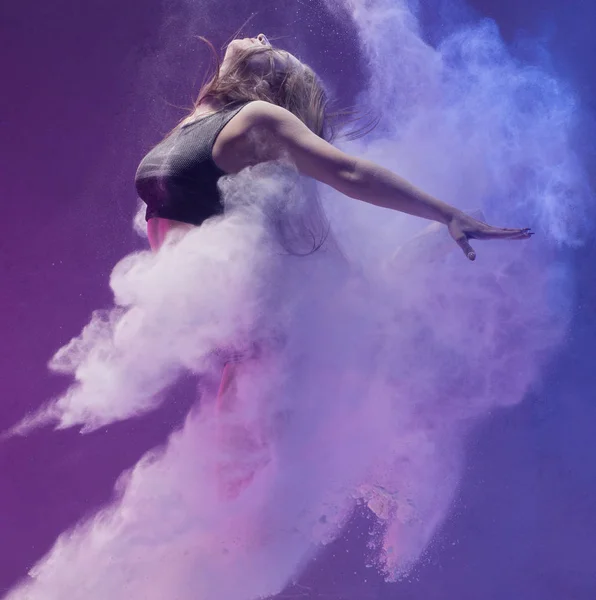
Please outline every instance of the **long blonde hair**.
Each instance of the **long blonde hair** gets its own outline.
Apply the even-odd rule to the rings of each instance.
[[[287,52],[270,46],[256,46],[238,51],[226,62],[226,68],[222,70],[220,60],[216,50],[209,41],[201,37],[211,50],[215,59],[216,72],[201,88],[198,96],[194,103],[194,109],[205,100],[211,100],[222,106],[258,100],[270,102],[287,110],[296,116],[315,134],[329,141],[333,139],[335,131],[331,123],[334,117],[328,113],[328,96],[322,82],[311,68]]]

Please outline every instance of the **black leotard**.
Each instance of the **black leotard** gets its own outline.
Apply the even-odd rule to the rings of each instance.
[[[143,158],[136,173],[135,184],[138,195],[147,204],[146,221],[155,216],[198,225],[211,216],[224,212],[217,184],[220,177],[226,174],[213,162],[212,151],[216,138],[223,128],[230,120],[247,103],[243,103],[216,112],[181,126],[156,146]]]

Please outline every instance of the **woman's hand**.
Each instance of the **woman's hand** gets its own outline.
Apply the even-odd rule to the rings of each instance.
[[[461,248],[469,259],[473,261],[476,257],[476,253],[472,248],[468,240],[472,239],[487,240],[491,239],[518,240],[529,239],[533,234],[529,228],[519,229],[513,229],[493,227],[462,212],[458,211],[448,222],[447,225],[450,235]]]

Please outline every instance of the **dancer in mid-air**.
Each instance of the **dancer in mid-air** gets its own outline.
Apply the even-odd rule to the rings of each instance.
[[[136,186],[140,197],[147,205],[146,217],[149,241],[155,251],[161,246],[170,231],[199,226],[207,219],[224,211],[217,181],[225,174],[234,174],[249,166],[282,158],[291,162],[301,174],[331,186],[346,196],[379,206],[443,223],[469,260],[474,260],[476,256],[469,239],[523,240],[533,235],[529,229],[509,229],[490,226],[423,192],[392,172],[376,164],[342,152],[330,143],[331,134],[327,112],[327,98],[321,82],[313,70],[288,52],[273,47],[263,33],[254,38],[234,39],[229,45],[214,77],[201,88],[193,112],[144,157],[137,171]],[[229,363],[224,370],[220,395],[226,390],[232,378]]]

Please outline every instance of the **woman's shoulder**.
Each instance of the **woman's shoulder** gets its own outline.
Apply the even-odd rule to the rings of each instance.
[[[255,100],[246,104],[238,114],[238,123],[243,122],[248,130],[254,127],[265,127],[286,121],[293,121],[297,119],[291,112],[279,106],[269,102],[261,100]]]
[[[265,101],[255,100],[244,105],[223,128],[217,137],[214,144],[212,154],[215,163],[224,171],[228,173],[237,172],[247,166],[268,160],[273,160],[279,157],[278,142],[282,142],[285,135],[280,135],[280,131],[286,129],[281,124],[295,121],[302,125],[293,114],[281,107]]]

